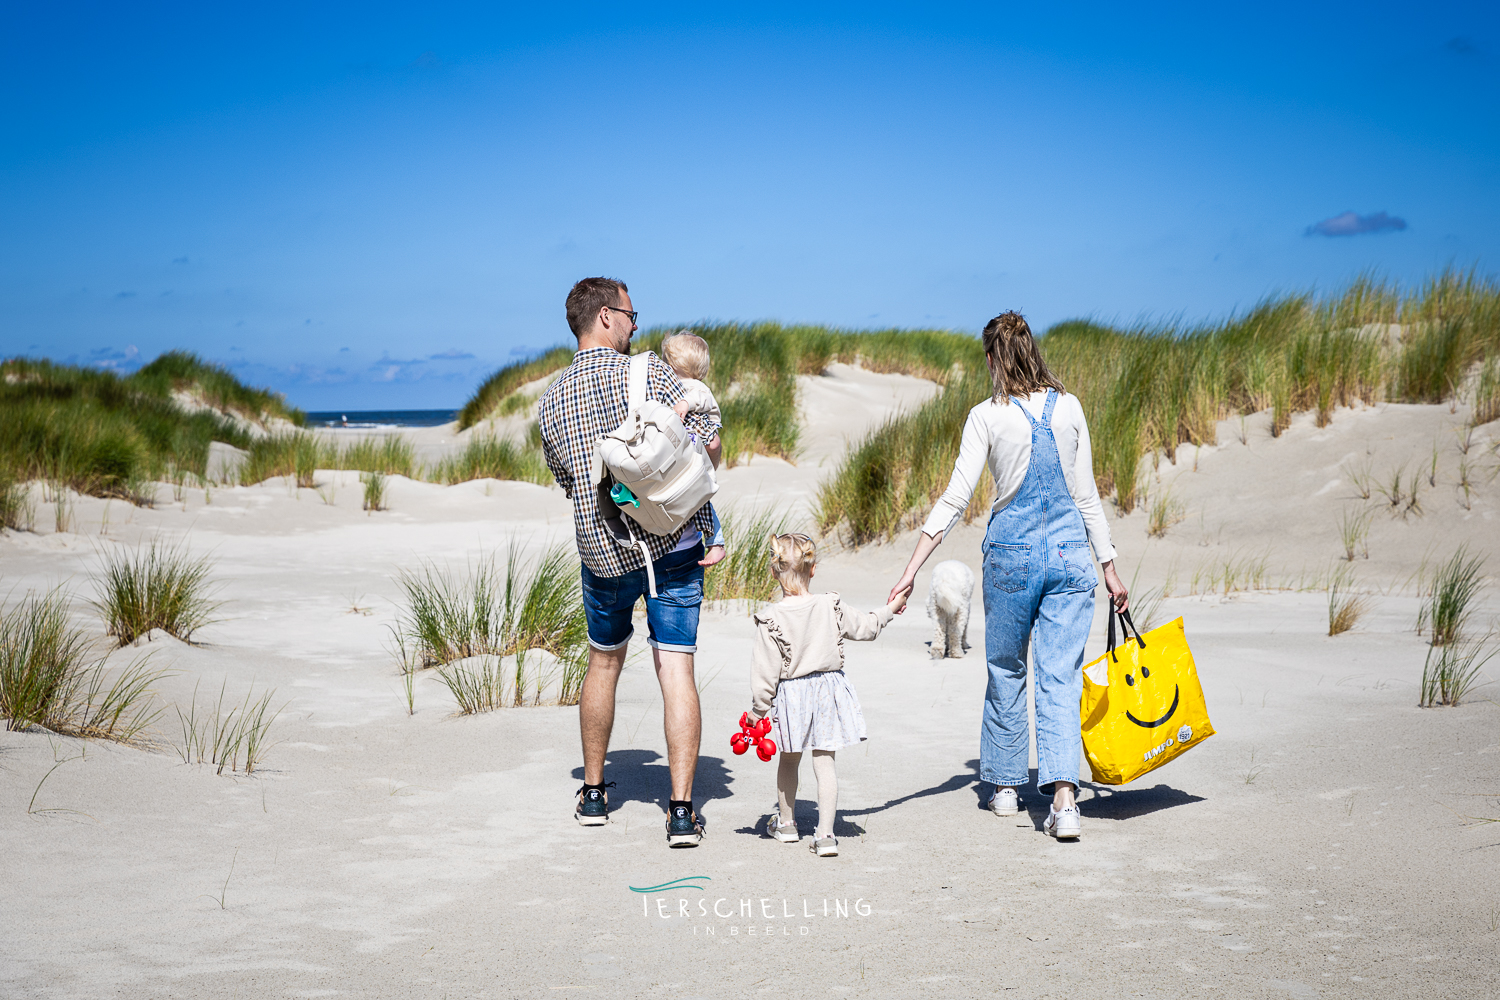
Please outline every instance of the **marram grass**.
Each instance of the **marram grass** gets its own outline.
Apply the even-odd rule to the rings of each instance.
[[[0,475],[14,481],[45,480],[91,495],[149,502],[148,481],[165,478],[172,467],[203,473],[210,441],[219,440],[245,449],[253,439],[246,425],[267,423],[272,417],[298,423],[304,416],[273,393],[242,386],[228,371],[183,352],[171,352],[128,377],[95,369],[20,358],[0,361]],[[192,410],[175,401],[181,395],[212,407]]]
[[[1418,633],[1430,628],[1430,645],[1445,646],[1462,640],[1469,621],[1475,609],[1475,602],[1484,584],[1483,567],[1485,560],[1484,556],[1471,554],[1466,546],[1460,546],[1446,563],[1438,568],[1426,601],[1420,609],[1417,624]]]
[[[0,715],[7,719],[7,729],[24,730],[34,725],[67,735],[134,743],[143,741],[161,709],[155,707],[151,686],[164,672],[150,669],[145,658],[117,670],[107,666],[103,659],[89,662],[90,645],[83,632],[69,623],[68,598],[60,589],[44,593],[29,592],[11,609],[0,616]]]
[[[128,645],[156,628],[164,631],[187,643],[197,630],[211,622],[219,604],[209,599],[211,565],[207,557],[192,558],[182,547],[153,539],[132,549],[118,548],[104,552],[97,585],[100,597],[93,604],[105,622],[107,634],[115,637],[120,646]]]
[[[451,484],[485,478],[523,481],[547,485],[554,480],[538,448],[519,445],[508,439],[477,433],[467,441],[462,450],[440,461],[428,474],[431,479],[440,483]]]
[[[534,559],[527,559],[516,544],[506,552],[503,568],[493,559],[483,559],[459,574],[427,563],[398,577],[407,600],[393,631],[404,670],[437,667],[465,713],[508,705],[538,704],[552,678],[538,671],[547,661],[533,651],[548,653],[558,667],[556,703],[577,704],[586,665],[588,648],[577,561],[563,545],[550,548]],[[499,661],[511,658],[513,668],[505,685],[499,686]]]
[[[211,706],[200,709],[197,699],[198,688],[196,683],[188,711],[176,707],[182,738],[178,752],[185,763],[212,764],[221,775],[227,766],[232,773],[242,770],[247,775],[252,773],[272,744],[268,742],[270,728],[285,706],[275,709],[271,707],[274,690],[265,691],[257,698],[251,685],[242,702],[226,704],[227,678],[216,701]]]
[[[1470,380],[1476,420],[1494,413],[1495,356],[1500,353],[1500,287],[1493,278],[1449,270],[1411,289],[1363,278],[1332,296],[1292,295],[1269,300],[1241,316],[1198,326],[1157,325],[1121,330],[1090,322],[1072,321],[1053,326],[1040,340],[1047,362],[1082,403],[1089,425],[1097,484],[1127,514],[1139,504],[1142,466],[1153,454],[1174,462],[1179,444],[1216,444],[1218,420],[1269,409],[1273,434],[1283,433],[1295,412],[1311,412],[1317,425],[1326,425],[1336,407],[1383,401],[1436,402],[1459,398]],[[885,538],[917,524],[946,486],[967,409],[988,396],[978,345],[970,341],[969,379],[949,380],[943,392],[921,408],[885,423],[851,451],[822,492],[818,525],[856,542]],[[1420,491],[1403,481],[1395,512],[1404,516],[1421,513]]]

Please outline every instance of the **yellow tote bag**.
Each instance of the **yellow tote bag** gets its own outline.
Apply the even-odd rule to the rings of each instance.
[[[1181,617],[1141,636],[1126,611],[1120,615],[1124,644],[1116,646],[1115,612],[1109,608],[1108,653],[1084,667],[1082,703],[1082,738],[1094,781],[1111,785],[1125,784],[1181,755],[1214,733]]]

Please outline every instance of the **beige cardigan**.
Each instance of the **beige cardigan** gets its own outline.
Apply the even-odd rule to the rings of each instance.
[[[867,641],[875,639],[894,616],[887,606],[864,614],[844,606],[838,594],[830,593],[790,596],[752,616],[758,629],[753,655],[751,679],[753,703],[751,715],[759,719],[769,713],[780,680],[802,677],[816,672],[841,670],[844,666],[844,638]]]

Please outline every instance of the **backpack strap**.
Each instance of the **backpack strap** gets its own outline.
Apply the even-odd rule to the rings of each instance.
[[[639,428],[639,409],[646,399],[649,387],[650,352],[643,352],[629,357],[627,380],[627,420],[633,413],[637,419],[636,427]],[[595,441],[591,464],[591,482],[596,486],[604,482],[608,472],[599,450],[601,438]]]
[[[628,380],[627,405],[630,411],[636,411],[647,400],[649,369],[651,352],[643,352],[630,357]]]

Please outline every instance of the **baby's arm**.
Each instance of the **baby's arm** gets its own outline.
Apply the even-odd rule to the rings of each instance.
[[[751,677],[752,705],[749,714],[752,722],[757,721],[770,712],[780,677],[782,662],[780,651],[766,628],[757,623],[755,644],[753,648]]]
[[[881,631],[892,619],[897,608],[905,603],[904,597],[900,597],[889,605],[867,613],[859,613],[845,606],[840,598],[835,605],[841,636],[858,641],[869,641],[875,639]]]
[[[721,411],[713,394],[706,384],[696,379],[681,378],[684,389],[684,396],[672,408],[685,421],[688,414],[693,413],[703,415],[717,425],[722,423]]]

